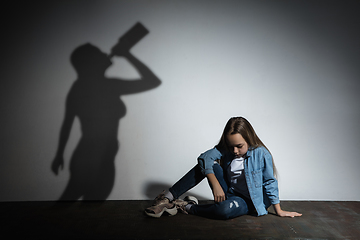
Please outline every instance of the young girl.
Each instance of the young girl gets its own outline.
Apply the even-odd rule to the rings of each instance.
[[[283,217],[293,217],[303,215],[296,212],[283,211],[280,206],[278,188],[278,184],[275,175],[275,169],[271,154],[256,134],[250,123],[244,117],[233,117],[227,122],[218,145],[202,154],[198,158],[198,164],[169,189],[155,198],[153,205],[145,210],[146,214],[153,217],[159,217],[165,212],[171,215],[175,215],[179,209],[185,213],[192,214],[209,218],[222,219],[229,219],[248,214],[254,214],[258,216],[266,215],[268,207],[272,204],[277,215]],[[196,198],[189,196],[182,200],[177,198],[201,182],[206,177],[212,190],[215,203],[199,205]]]

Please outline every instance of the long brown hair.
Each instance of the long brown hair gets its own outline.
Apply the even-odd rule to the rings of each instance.
[[[228,120],[228,121],[224,129],[220,140],[217,146],[217,148],[221,150],[230,151],[228,147],[228,144],[227,135],[231,135],[239,133],[242,136],[249,146],[249,148],[253,148],[254,149],[261,146],[267,149],[271,155],[271,153],[269,150],[257,135],[254,129],[248,120],[247,120],[243,117],[233,117]],[[272,159],[274,175],[275,177],[277,174],[273,158]]]

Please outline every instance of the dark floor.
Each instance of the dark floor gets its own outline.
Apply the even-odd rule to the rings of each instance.
[[[52,202],[0,202],[0,212],[2,220],[0,239],[15,239],[19,236],[23,239],[71,239],[75,238],[86,239],[110,239],[114,238],[121,239],[360,239],[360,202],[342,202],[284,201],[280,204],[284,210],[295,210],[304,214],[300,218],[281,218],[271,214],[262,217],[244,216],[227,221],[207,219],[191,215],[187,215],[180,213],[173,217],[163,216],[157,219],[148,217],[142,212],[151,202],[151,201],[107,201],[103,202],[63,202],[56,205]]]

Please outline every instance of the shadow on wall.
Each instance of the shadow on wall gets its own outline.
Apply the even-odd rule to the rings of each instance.
[[[78,75],[67,96],[65,116],[61,127],[59,143],[56,155],[52,163],[51,169],[57,175],[64,165],[63,155],[75,117],[79,118],[82,133],[81,138],[70,159],[70,179],[65,190],[59,200],[77,200],[81,198],[85,200],[106,200],[113,188],[115,176],[115,157],[119,149],[118,134],[119,120],[126,115],[126,108],[120,97],[123,95],[137,93],[155,88],[162,83],[144,64],[132,55],[129,50],[138,41],[149,32],[138,22],[132,29],[121,37],[118,44],[113,47],[110,55],[101,52],[99,48],[88,43],[77,47],[71,55],[71,62]],[[105,72],[110,65],[112,56],[125,57],[137,70],[141,76],[140,79],[129,81],[118,79],[112,79],[105,77]]]

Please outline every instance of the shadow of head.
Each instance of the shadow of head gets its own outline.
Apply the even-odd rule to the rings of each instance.
[[[94,73],[98,72],[103,73],[112,63],[110,59],[107,54],[103,52],[97,47],[89,43],[86,43],[76,48],[72,53],[70,57],[71,62],[78,74],[90,73]]]

